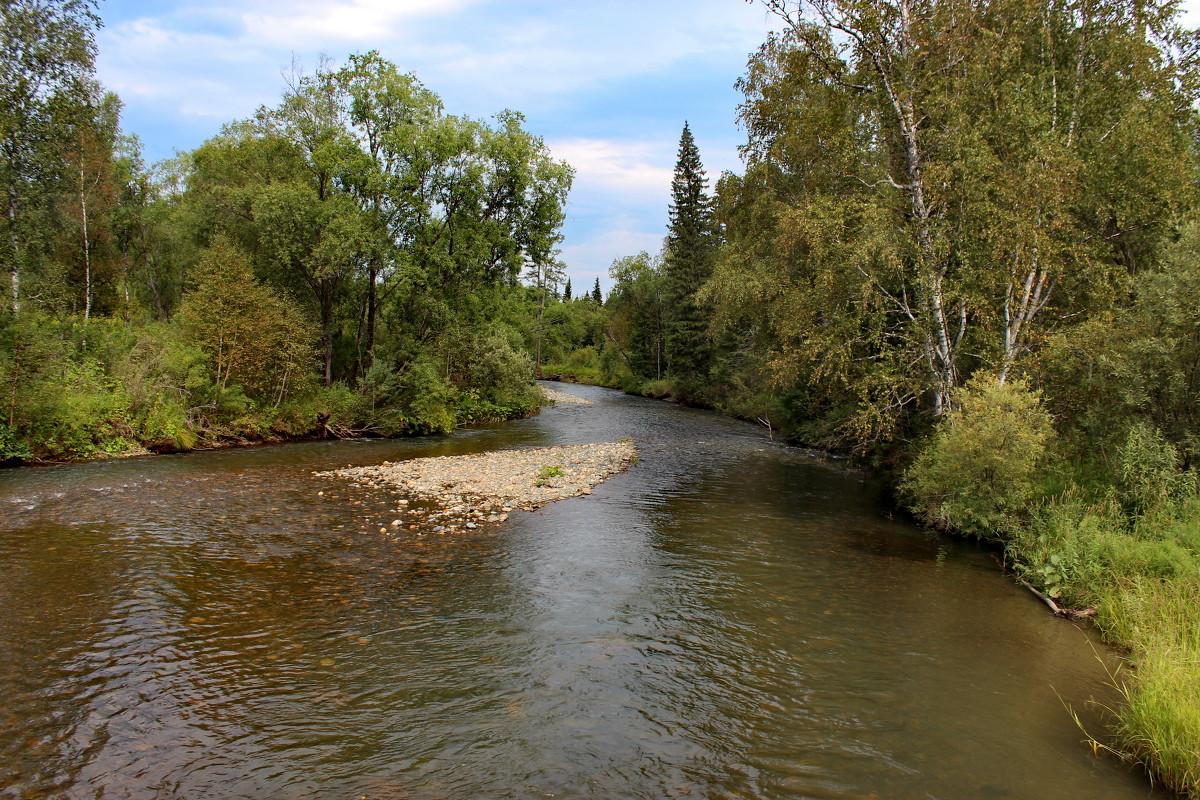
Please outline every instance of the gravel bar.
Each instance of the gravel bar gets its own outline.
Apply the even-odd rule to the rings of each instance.
[[[433,503],[437,508],[431,511],[415,508],[407,509],[408,500],[404,499],[398,512],[408,513],[410,523],[414,516],[423,516],[427,522],[441,523],[435,530],[442,532],[476,528],[485,523],[503,522],[513,509],[534,510],[550,502],[568,497],[590,494],[593,488],[612,474],[625,470],[636,458],[636,450],[630,439],[617,442],[497,451],[477,454],[423,458],[315,473],[319,476],[344,478],[369,487],[399,490],[402,494]],[[402,519],[392,525],[403,525]]]
[[[574,404],[593,405],[595,402],[575,395],[542,386],[542,390],[547,400],[553,403]]]

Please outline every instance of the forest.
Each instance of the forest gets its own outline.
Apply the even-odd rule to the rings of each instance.
[[[1086,615],[1131,656],[1110,738],[1089,730],[1093,745],[1146,765],[1169,788],[1200,797],[1200,593],[1200,231],[1197,158],[1200,36],[1179,26],[1177,3],[1158,0],[764,0],[780,23],[740,77],[743,171],[709,183],[691,128],[683,125],[663,249],[616,258],[607,297],[597,283],[574,293],[557,248],[572,174],[510,110],[484,122],[447,113],[436,94],[373,51],[290,76],[278,102],[169,162],[145,165],[136,138],[120,130],[120,101],[95,81],[95,6],[76,1],[5,3],[0,108],[4,305],[0,318],[0,461],[15,464],[313,435],[397,435],[445,432],[467,422],[524,416],[540,406],[535,375],[591,383],[705,407],[760,423],[772,438],[845,454],[888,477],[899,503],[927,525],[986,541],[1011,572],[1063,615]]]
[[[311,435],[392,435],[449,431],[462,422],[520,416],[539,407],[526,344],[533,306],[520,275],[554,260],[572,169],[553,158],[513,111],[481,121],[446,113],[438,96],[374,52],[352,55],[340,69],[324,63],[313,74],[291,74],[278,104],[226,125],[216,137],[166,163],[145,165],[137,139],[120,131],[120,100],[94,80],[96,13],[91,3],[6,3],[0,132],[3,156],[5,312],[0,323],[0,376],[6,412],[0,420],[0,461],[62,460],[112,455],[142,448],[164,453],[214,444]]]

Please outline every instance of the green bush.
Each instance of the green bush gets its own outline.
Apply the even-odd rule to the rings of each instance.
[[[406,432],[415,434],[448,433],[454,429],[456,420],[451,408],[454,398],[454,391],[437,366],[424,358],[412,361],[399,376],[399,410],[405,416]]]
[[[1122,500],[1133,512],[1142,513],[1195,494],[1196,478],[1193,472],[1180,470],[1180,459],[1177,449],[1149,424],[1139,421],[1131,427],[1119,454],[1119,487]]]
[[[25,442],[21,440],[13,430],[6,424],[0,423],[0,465],[17,464],[32,459],[34,455]]]
[[[1041,407],[1040,394],[1018,381],[1000,384],[992,377],[974,379],[956,395],[957,407],[946,416],[903,477],[900,489],[909,498],[912,510],[933,525],[985,538],[1008,538],[1027,514],[1037,495],[1037,480],[1053,431],[1050,415]]]
[[[541,393],[532,382],[534,373],[532,361],[527,354],[519,350],[519,345],[500,330],[494,330],[487,333],[473,337],[468,356],[463,365],[462,386],[475,392],[480,401],[499,407],[516,408],[536,408],[541,403]]]
[[[115,455],[133,449],[135,433],[129,422],[128,399],[117,384],[105,376],[97,362],[69,364],[62,381],[47,381],[30,397],[23,411],[23,433],[36,456],[52,459],[84,459],[104,455]]]

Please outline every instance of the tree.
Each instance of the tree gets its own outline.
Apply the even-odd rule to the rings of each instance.
[[[603,305],[603,297],[598,277],[597,276],[591,295],[592,299],[598,306]]]
[[[1053,328],[1083,319],[1155,259],[1174,214],[1192,203],[1192,79],[1186,42],[1170,23],[1171,3],[1101,2],[1080,6],[1051,2],[948,0],[804,0],[798,3],[771,0],[766,4],[788,22],[787,31],[765,43],[744,77],[747,175],[723,183],[722,213],[729,239],[711,291],[729,311],[755,312],[771,326],[777,382],[818,386],[842,412],[846,430],[860,440],[886,437],[906,409],[922,408],[939,417],[953,407],[955,386],[984,366],[1003,383]]]
[[[9,0],[0,5],[0,183],[4,192],[5,264],[9,277],[9,304],[13,314],[20,312],[22,274],[34,259],[34,251],[46,232],[37,229],[34,212],[48,201],[48,189],[58,181],[62,154],[68,143],[69,123],[86,104],[94,70],[95,31],[100,25],[93,0]]]
[[[665,281],[665,357],[668,374],[695,383],[705,377],[713,354],[708,335],[710,312],[697,297],[697,291],[710,278],[716,242],[716,234],[707,183],[696,144],[686,121],[681,136],[672,187],[672,201],[669,211],[669,228],[663,265]]]
[[[324,63],[313,75],[293,76],[279,106],[260,110],[255,119],[232,124],[195,153],[188,203],[207,212],[197,217],[201,241],[224,232],[252,256],[256,274],[278,289],[310,303],[320,320],[325,382],[363,377],[373,364],[381,343],[390,362],[382,370],[399,370],[428,349],[467,351],[474,329],[495,318],[502,293],[513,290],[525,268],[552,264],[572,173],[568,166],[551,158],[542,141],[524,130],[521,115],[504,111],[491,123],[443,114],[439,98],[374,53],[367,53],[338,71]],[[432,359],[453,374],[454,358],[441,351]]]
[[[296,310],[254,279],[248,257],[238,247],[219,236],[203,254],[196,270],[196,288],[185,298],[182,310],[183,325],[191,341],[207,353],[213,374],[212,408],[220,409],[225,393],[235,385],[241,387],[255,397],[278,406],[285,398],[297,375],[307,370],[311,351],[311,333]]]
[[[632,375],[639,379],[662,380],[664,372],[664,328],[663,272],[661,259],[644,252],[614,260],[609,272],[615,283],[608,302],[610,316],[609,331],[611,340],[621,353]]]
[[[534,375],[540,379],[542,375],[542,347],[546,323],[545,314],[548,300],[552,294],[552,289],[562,277],[565,265],[558,261],[543,262],[539,261],[530,265],[527,277],[532,280],[536,306],[534,329]]]
[[[333,76],[348,106],[350,133],[357,141],[361,155],[353,160],[346,178],[347,187],[372,217],[380,238],[378,247],[372,250],[366,262],[366,299],[360,334],[360,370],[368,370],[373,359],[379,305],[388,295],[387,282],[404,258],[404,250],[411,242],[413,234],[414,198],[418,196],[423,160],[420,156],[421,134],[442,112],[441,100],[410,74],[401,74],[395,66],[372,51],[350,56],[347,66]]]
[[[119,132],[120,100],[110,92],[92,98],[87,114],[80,113],[73,127],[73,140],[64,152],[64,172],[70,189],[61,196],[62,215],[71,238],[60,245],[61,259],[69,274],[75,272],[70,267],[77,264],[82,275],[72,275],[71,285],[82,286],[83,327],[86,328],[93,314],[98,280],[111,275],[102,275],[103,262],[110,261],[103,249],[111,242],[113,218],[119,198],[119,192],[114,173],[114,153]],[[93,91],[99,95],[98,85]]]
[[[570,278],[568,277],[566,280],[562,298],[564,302],[570,302],[572,298],[572,287]]]

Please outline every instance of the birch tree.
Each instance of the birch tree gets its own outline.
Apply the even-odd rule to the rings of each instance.
[[[8,306],[15,315],[21,308],[23,275],[34,259],[36,243],[45,241],[44,231],[35,230],[35,210],[53,198],[46,189],[58,183],[61,156],[69,141],[66,136],[72,116],[86,103],[94,70],[94,34],[100,23],[93,0],[11,0],[0,4],[0,186],[4,196],[3,226],[5,242],[0,257],[8,274]]]
[[[725,318],[758,307],[769,329],[778,383],[829,383],[857,407],[847,421],[864,437],[889,426],[902,410],[920,407],[939,417],[953,406],[954,390],[972,373],[986,368],[1003,384],[1051,330],[1071,323],[1138,274],[1167,236],[1174,217],[1192,202],[1192,40],[1172,25],[1172,3],[1044,0],[800,0],[765,0],[786,26],[754,56],[743,81],[747,174],[722,182],[720,206],[728,242],[710,290]]]

